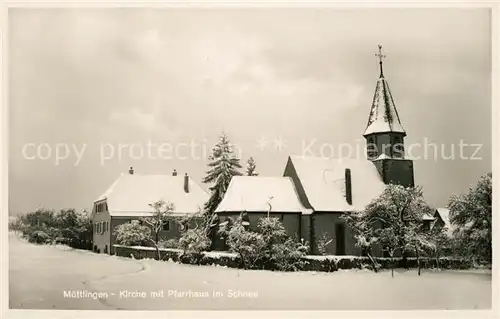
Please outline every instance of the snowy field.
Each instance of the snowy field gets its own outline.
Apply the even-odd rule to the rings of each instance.
[[[455,309],[487,309],[491,307],[491,274],[487,272],[471,271],[426,271],[419,277],[415,270],[397,272],[392,279],[389,271],[376,274],[368,271],[340,271],[332,273],[301,272],[295,273],[282,273],[266,271],[248,271],[219,267],[182,265],[169,262],[159,262],[152,260],[137,260],[73,250],[63,246],[40,246],[29,244],[11,235],[10,240],[9,298],[11,308],[38,309],[87,309],[168,310],[172,309],[211,310],[368,310]]]

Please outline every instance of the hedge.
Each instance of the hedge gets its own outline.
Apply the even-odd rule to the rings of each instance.
[[[204,252],[198,256],[190,254],[183,254],[182,250],[166,248],[159,248],[161,260],[170,260],[185,264],[208,265],[215,265],[224,266],[232,268],[243,268],[237,253],[228,252]],[[372,263],[368,257],[354,256],[304,256],[302,265],[299,270],[308,271],[332,272],[341,269],[373,269]],[[155,248],[149,247],[114,245],[116,256],[131,257],[137,259],[156,259],[156,252]],[[395,258],[392,262],[390,258],[376,257],[375,260],[382,269],[391,269],[392,263],[394,268],[418,268],[417,258],[407,258],[406,262],[401,258]],[[469,260],[456,258],[441,257],[439,260],[439,268],[444,269],[467,269],[472,268],[472,264]],[[436,259],[423,257],[420,260],[421,268],[437,268]],[[266,266],[266,262],[254,268],[274,270]]]

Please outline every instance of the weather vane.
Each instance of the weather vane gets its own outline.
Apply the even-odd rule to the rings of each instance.
[[[383,62],[383,58],[387,57],[385,56],[387,55],[382,54],[382,45],[378,45],[378,48],[379,52],[375,54],[379,59],[380,70],[381,78],[383,75],[383,70],[382,66]]]

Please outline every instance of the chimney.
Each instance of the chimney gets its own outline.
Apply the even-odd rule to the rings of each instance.
[[[345,171],[345,194],[346,200],[349,205],[352,205],[352,191],[351,174],[351,170],[348,168],[346,168]]]
[[[189,193],[189,177],[187,173],[185,173],[184,180],[184,189],[185,193]]]
[[[172,176],[177,176],[177,172],[175,168],[172,173]]]
[[[129,172],[130,175],[133,175],[134,174],[134,170],[133,167],[130,167]]]

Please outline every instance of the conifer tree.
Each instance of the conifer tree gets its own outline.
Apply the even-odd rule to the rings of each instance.
[[[226,134],[223,132],[220,137],[218,143],[214,145],[214,146],[209,157],[210,162],[208,165],[209,168],[203,181],[205,183],[213,183],[210,188],[211,195],[208,201],[205,205],[205,211],[209,216],[213,213],[221,201],[227,189],[232,177],[242,175],[238,170],[238,169],[242,167],[240,163],[240,159],[235,156],[233,152],[232,146]]]
[[[250,157],[247,162],[246,171],[246,175],[249,176],[258,176],[258,174],[256,171],[256,163],[253,157]]]

